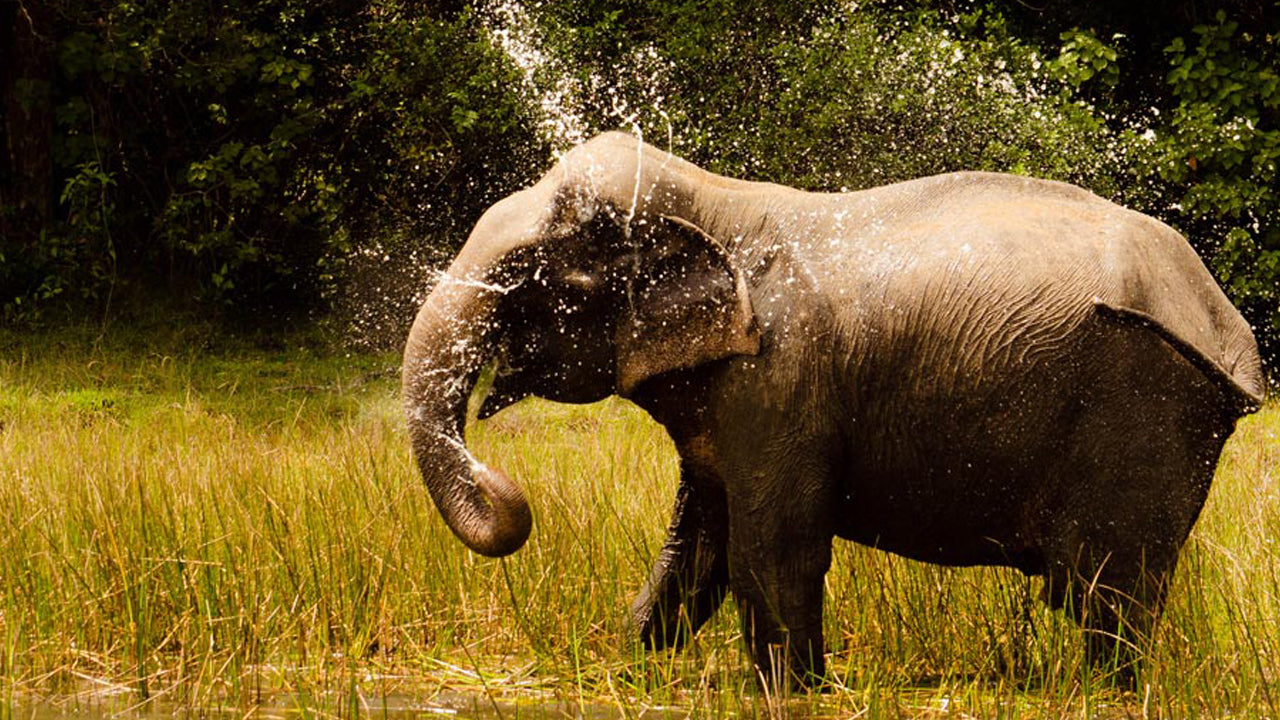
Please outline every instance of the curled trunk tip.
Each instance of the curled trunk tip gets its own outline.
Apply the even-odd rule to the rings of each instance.
[[[459,532],[459,528],[451,525],[456,535],[475,552],[488,557],[501,557],[513,553],[526,543],[532,528],[532,517],[528,503],[521,488],[499,469],[481,464],[474,471],[473,480],[484,500],[488,510],[485,517],[475,523],[465,536]]]
[[[492,308],[492,298],[472,287],[452,285],[436,289],[420,310],[406,346],[403,369],[403,397],[414,454],[424,482],[440,514],[455,535],[474,552],[496,558],[515,552],[526,542],[532,527],[532,517],[524,493],[504,472],[475,460],[462,441],[467,402],[483,361],[484,334]]]

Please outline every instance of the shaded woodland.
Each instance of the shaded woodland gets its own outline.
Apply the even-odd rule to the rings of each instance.
[[[381,343],[406,321],[425,284],[486,206],[533,179],[579,137],[606,129],[625,128],[717,172],[814,189],[855,189],[952,169],[989,169],[1067,180],[1162,219],[1185,233],[1253,325],[1273,365],[1280,345],[1280,199],[1275,191],[1280,149],[1280,4],[1263,0],[1104,3],[830,2],[568,0],[518,5],[467,1],[351,0],[228,2],[0,0],[0,318],[13,326],[38,326],[86,316],[129,319],[148,314],[193,313],[231,323],[306,323],[337,314],[364,319],[363,332]]]

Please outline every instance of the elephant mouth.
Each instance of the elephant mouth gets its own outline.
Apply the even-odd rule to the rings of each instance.
[[[512,365],[506,357],[500,357],[491,364],[492,380],[480,401],[477,417],[482,420],[490,418],[502,410],[529,396],[529,392],[523,388],[528,386],[527,378],[530,374],[524,367]]]

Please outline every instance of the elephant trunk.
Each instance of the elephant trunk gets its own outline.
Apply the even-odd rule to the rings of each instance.
[[[402,372],[402,393],[414,455],[431,497],[453,533],[473,551],[489,557],[505,556],[519,549],[527,539],[533,522],[523,491],[500,470],[477,461],[467,449],[463,441],[467,402],[485,358],[485,348],[497,293],[482,284],[465,283],[446,274],[419,310],[405,348]]]

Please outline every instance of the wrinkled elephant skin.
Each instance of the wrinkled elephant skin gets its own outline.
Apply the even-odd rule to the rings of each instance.
[[[632,610],[638,634],[652,648],[682,644],[731,592],[740,606],[745,639],[764,682],[814,682],[823,678],[822,593],[836,536],[935,564],[1009,566],[1044,578],[1047,601],[1073,610],[1088,634],[1091,658],[1126,657],[1160,612],[1180,549],[1205,501],[1219,453],[1239,417],[1259,407],[1265,387],[1254,336],[1184,239],[1165,225],[1069,185],[992,173],[952,173],[854,193],[819,194],[716,176],[625,134],[609,132],[569,152],[535,185],[496,204],[481,219],[414,322],[404,355],[404,396],[413,448],[427,487],[450,528],[472,549],[494,557],[516,551],[531,532],[532,515],[517,483],[469,454],[462,437],[467,399],[482,366],[498,364],[482,418],[528,395],[584,403],[615,394],[630,398],[666,427],[681,455],[681,487],[667,542]]]

